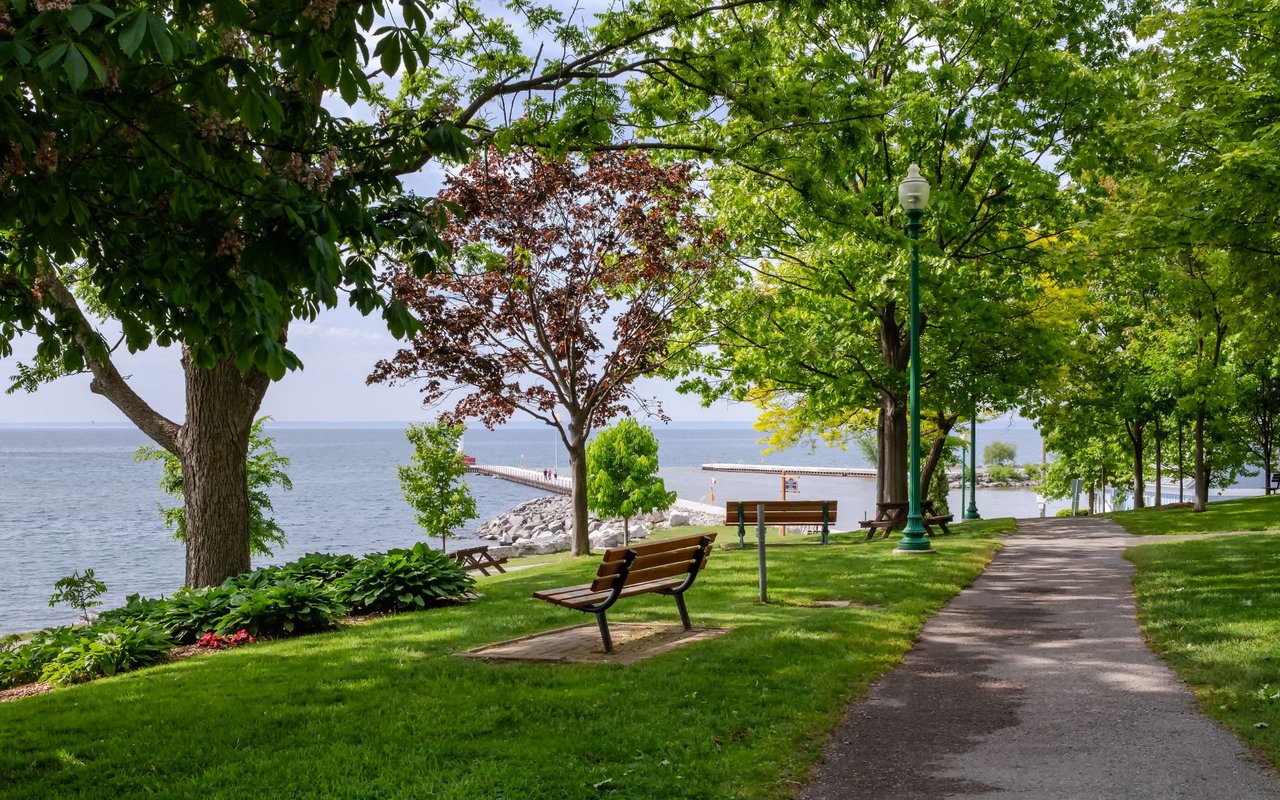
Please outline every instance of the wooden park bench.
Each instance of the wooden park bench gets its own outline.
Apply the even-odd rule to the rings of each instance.
[[[725,525],[737,525],[740,543],[744,539],[747,525],[757,525],[757,506],[763,506],[766,525],[778,526],[819,526],[823,544],[827,544],[831,525],[837,521],[837,500],[785,501],[744,500],[726,502]]]
[[[673,596],[685,630],[692,628],[683,596],[706,564],[716,532],[649,542],[639,545],[606,549],[595,580],[588,584],[534,592],[534,598],[596,615],[605,653],[612,653],[612,642],[605,613],[621,598],[651,593]]]
[[[486,576],[490,574],[488,570],[493,569],[500,573],[507,572],[501,565],[507,562],[507,557],[495,558],[488,551],[488,546],[479,546],[468,548],[463,548],[447,553],[448,557],[458,562],[464,571],[472,571],[477,570]]]
[[[865,541],[871,541],[878,530],[884,530],[883,538],[887,538],[892,531],[905,528],[909,509],[909,501],[877,503],[877,513],[875,519],[859,521],[860,526],[868,529]],[[943,534],[950,534],[948,523],[954,519],[954,515],[939,515],[933,501],[925,500],[922,505],[922,521],[927,535],[933,536],[932,526],[936,525],[941,528]]]

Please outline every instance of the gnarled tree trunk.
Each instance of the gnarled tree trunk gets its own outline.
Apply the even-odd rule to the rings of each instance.
[[[40,287],[74,322],[74,337],[93,376],[89,390],[106,398],[155,443],[180,458],[183,472],[187,563],[186,584],[193,587],[214,585],[249,568],[249,505],[246,466],[249,430],[271,380],[256,368],[242,374],[229,359],[209,369],[194,367],[184,349],[183,364],[186,382],[186,420],[181,426],[159,413],[134,391],[112,362],[108,352],[74,296],[53,270],[41,275]],[[281,345],[285,342],[287,331],[281,331]]]
[[[883,437],[883,460],[879,468],[883,475],[884,502],[906,502],[908,498],[908,423],[906,398],[882,393],[881,397],[885,423]]]
[[[927,494],[926,487],[931,486],[934,473],[939,464],[946,445],[947,438],[957,419],[956,416],[937,415],[934,421],[939,432],[930,445],[930,449],[922,466],[921,479],[921,492],[923,500]]]
[[[879,471],[883,478],[882,500],[886,502],[904,502],[908,500],[908,396],[896,387],[881,386],[879,393],[882,418],[881,460]],[[880,327],[879,335],[882,363],[895,373],[905,375],[909,365],[910,348],[907,327],[896,318],[896,303],[889,303],[878,311]]]

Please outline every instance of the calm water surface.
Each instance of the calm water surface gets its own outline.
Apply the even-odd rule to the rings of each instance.
[[[161,524],[155,508],[170,500],[158,490],[159,463],[134,463],[132,453],[148,440],[132,427],[97,426],[48,428],[0,427],[0,634],[67,622],[73,613],[46,605],[53,583],[62,576],[91,567],[107,585],[106,605],[116,605],[133,592],[153,596],[176,589],[183,579],[183,549]],[[410,449],[399,426],[331,427],[276,425],[271,430],[280,452],[289,458],[294,490],[274,497],[276,517],[288,535],[288,544],[274,556],[255,563],[281,562],[312,551],[359,554],[409,545],[421,539],[398,485],[395,465],[409,461]],[[657,425],[663,478],[682,498],[707,502],[715,476],[715,501],[778,497],[777,476],[702,472],[699,465],[710,462],[867,466],[859,453],[820,446],[761,456],[758,434],[748,427],[698,427]],[[509,426],[498,431],[472,430],[465,437],[466,450],[482,463],[551,467],[567,473],[567,460],[550,428]],[[849,527],[874,507],[874,480],[800,477],[800,499],[838,499],[841,527]],[[541,494],[535,489],[475,475],[469,479],[481,516],[467,530],[519,503]],[[1029,516],[1036,513],[1034,493],[1017,489],[978,492],[979,507],[984,516]],[[979,439],[1009,441],[1018,447],[1018,462],[1039,460],[1040,439],[1034,430],[995,423],[979,428]],[[465,530],[455,544],[466,546]]]

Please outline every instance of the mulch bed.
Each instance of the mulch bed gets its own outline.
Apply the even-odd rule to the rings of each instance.
[[[9,688],[10,689],[0,690],[0,702],[15,700],[46,693],[52,691],[53,687],[51,684],[38,682]]]

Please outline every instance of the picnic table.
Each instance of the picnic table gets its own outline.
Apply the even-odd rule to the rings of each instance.
[[[905,528],[909,510],[909,502],[905,501],[877,502],[877,513],[875,519],[859,521],[860,526],[868,529],[865,541],[872,541],[878,529],[884,531],[882,538],[887,538],[892,531]],[[951,533],[947,524],[954,519],[954,515],[939,515],[934,504],[930,499],[922,502],[922,522],[927,536],[933,536],[932,526],[937,525],[945,535]]]
[[[490,574],[488,570],[493,569],[500,573],[505,573],[505,569],[501,565],[507,561],[506,557],[495,559],[488,551],[488,546],[479,546],[468,548],[462,548],[446,554],[448,557],[458,562],[464,571],[479,571],[486,576]]]

